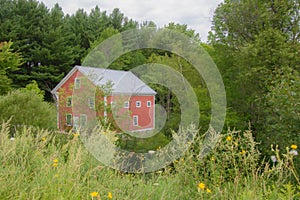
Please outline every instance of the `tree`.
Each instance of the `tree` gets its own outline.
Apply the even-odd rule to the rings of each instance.
[[[298,122],[298,113],[296,108],[294,107],[297,103],[292,99],[295,97],[290,95],[296,86],[292,81],[297,80],[300,64],[300,33],[299,29],[300,21],[300,9],[299,1],[280,0],[266,1],[232,1],[228,0],[218,6],[215,12],[212,29],[209,37],[210,45],[212,45],[212,55],[215,59],[222,73],[227,91],[229,106],[236,110],[243,121],[250,121],[255,131],[256,139],[264,144],[263,148],[265,153],[269,150],[269,146],[265,144],[269,144],[268,138],[273,138],[273,143],[280,143],[285,145],[293,142],[295,126]],[[279,106],[289,112],[277,111]],[[277,134],[276,138],[273,134]]]
[[[0,94],[4,94],[8,92],[8,91],[12,89],[12,80],[9,75],[14,72],[18,70],[20,65],[22,64],[22,59],[20,54],[18,53],[13,52],[11,48],[13,44],[10,40],[10,42],[4,42],[0,43]]]
[[[278,144],[281,149],[284,149],[292,144],[299,144],[300,142],[299,134],[300,124],[300,109],[299,105],[300,93],[300,76],[298,72],[293,69],[289,67],[281,67],[274,70],[266,81],[268,91],[262,96],[258,99],[259,103],[263,109],[263,117],[258,122],[261,128],[260,131],[263,131],[264,134],[257,135],[262,144],[265,149],[269,148],[271,144],[275,143]]]
[[[31,50],[32,54],[32,58],[34,62],[31,73],[31,79],[38,81],[39,84],[43,90],[47,91],[47,96],[45,97],[49,100],[51,97],[50,93],[51,89],[55,87],[58,83],[71,68],[75,61],[78,46],[74,46],[71,42],[72,36],[73,35],[68,33],[64,19],[64,15],[61,8],[56,4],[51,10],[45,24],[47,24],[47,29],[43,33],[43,39],[37,48]]]

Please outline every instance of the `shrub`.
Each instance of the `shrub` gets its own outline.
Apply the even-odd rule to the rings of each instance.
[[[55,106],[43,101],[42,96],[33,91],[27,90],[17,90],[12,92],[11,92],[4,96],[0,96],[0,109],[1,113],[0,120],[3,121],[7,121],[11,119],[10,123],[14,129],[15,128],[26,126],[33,126],[48,129],[52,129],[56,127],[56,113]]]

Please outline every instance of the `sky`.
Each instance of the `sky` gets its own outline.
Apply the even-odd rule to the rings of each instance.
[[[214,9],[224,0],[41,0],[48,8],[52,8],[55,3],[58,3],[62,8],[65,14],[73,14],[80,8],[81,8],[88,12],[97,5],[98,5],[101,11],[105,10],[110,14],[114,8],[119,8],[120,10],[125,16],[141,23],[145,21],[153,21],[157,26],[162,27],[171,22],[182,24],[186,24],[189,28],[195,30],[200,36],[202,41],[206,42],[208,33],[210,30]]]

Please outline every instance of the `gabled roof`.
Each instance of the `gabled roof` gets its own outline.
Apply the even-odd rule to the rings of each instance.
[[[61,81],[52,91],[52,93],[55,93],[77,70],[83,74],[92,82],[97,86],[102,86],[110,82],[112,83],[112,94],[118,94],[141,95],[154,95],[157,93],[135,75],[132,72],[128,71],[113,70],[107,69],[89,67],[79,66],[75,66]]]

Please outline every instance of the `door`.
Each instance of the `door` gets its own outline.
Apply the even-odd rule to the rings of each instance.
[[[73,126],[74,130],[78,130],[79,126],[79,117],[78,116],[74,116],[73,121]]]

